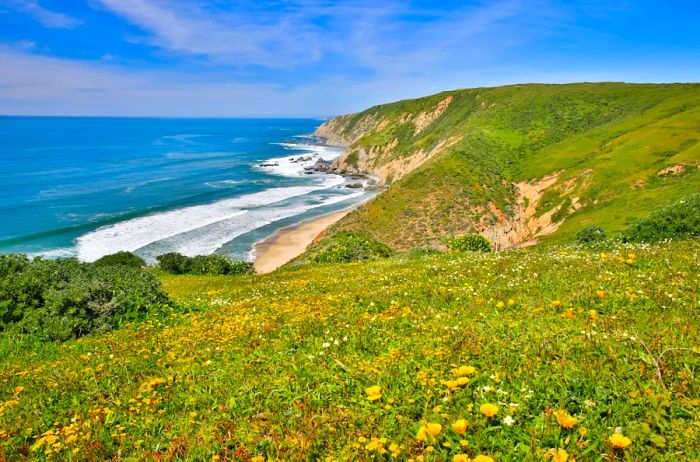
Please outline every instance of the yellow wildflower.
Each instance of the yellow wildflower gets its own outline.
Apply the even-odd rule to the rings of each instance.
[[[459,377],[456,379],[457,385],[462,386],[464,386],[469,383],[469,379],[466,377]]]
[[[548,451],[546,455],[547,459],[551,459],[554,462],[566,462],[569,460],[569,456],[567,452],[563,449],[557,449],[553,448]]]
[[[500,309],[504,308],[505,307],[505,303],[503,301],[499,301],[496,305],[497,308]]]
[[[458,382],[454,380],[450,380],[448,381],[442,381],[441,383],[446,386],[449,390],[455,390],[458,386]]]
[[[596,292],[596,296],[601,299],[605,297],[605,292],[602,290],[597,290]]]
[[[631,438],[626,437],[620,433],[614,433],[609,437],[609,441],[614,447],[619,449],[623,449],[627,447],[632,444]]]
[[[552,302],[552,304],[554,307],[558,307],[561,306],[562,302],[560,300],[556,300]]]
[[[480,411],[484,416],[491,417],[495,416],[498,412],[499,408],[495,405],[490,403],[487,403],[480,406]]]
[[[453,456],[453,462],[470,462],[471,460],[467,455],[463,454],[457,454]]]
[[[462,377],[474,374],[477,370],[472,366],[461,366],[452,370],[453,374],[458,377]]]
[[[453,422],[451,426],[453,430],[460,434],[464,434],[466,431],[468,427],[468,422],[464,419],[460,419],[454,422]]]
[[[427,441],[428,433],[427,435],[427,430],[425,426],[421,426],[418,431],[416,435],[416,439],[419,441],[423,441],[423,442]]]
[[[374,401],[380,399],[382,395],[382,391],[381,387],[377,385],[378,386],[373,386],[366,389],[365,391],[367,395],[367,399],[370,401]]]
[[[554,414],[556,418],[558,424],[562,427],[567,429],[571,429],[578,424],[578,420],[572,416],[564,410],[557,410]]]
[[[595,320],[598,318],[598,314],[596,310],[590,310],[588,314],[588,316],[591,320]]]
[[[427,423],[426,428],[427,431],[431,436],[436,437],[441,433],[442,428],[441,424],[437,423]]]
[[[473,459],[472,462],[494,462],[494,459],[488,456],[483,455],[479,455]]]

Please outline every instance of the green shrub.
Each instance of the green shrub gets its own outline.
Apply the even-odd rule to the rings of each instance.
[[[188,257],[177,253],[167,253],[157,257],[160,268],[167,272],[174,274],[222,275],[229,275],[250,274],[254,272],[253,264],[251,262],[239,261],[234,261],[222,255],[204,255],[192,257]]]
[[[462,236],[449,238],[444,240],[445,243],[451,251],[462,252],[470,251],[487,252],[492,251],[492,245],[486,238],[478,234],[467,234]]]
[[[186,274],[191,272],[191,259],[179,253],[173,252],[155,257],[159,265],[162,270],[172,274]]]
[[[155,312],[162,313],[170,309],[171,305],[157,278],[149,272],[123,265],[103,266],[78,262],[74,259],[63,259],[48,261],[37,259],[31,261],[22,255],[0,255],[0,330],[14,329],[22,334],[31,334],[42,340],[61,341],[91,333],[108,331],[127,321],[140,319]]]
[[[576,240],[580,243],[585,244],[602,241],[607,238],[607,234],[600,226],[590,225],[583,228],[576,233]]]
[[[676,203],[653,212],[648,216],[633,223],[623,234],[624,240],[632,242],[652,242],[670,239],[684,239],[700,237],[700,194],[694,194]]]
[[[347,262],[369,260],[380,258],[387,258],[394,254],[393,250],[384,244],[360,232],[341,232],[333,236],[322,241],[316,249],[311,253],[310,260],[317,263],[325,263],[336,262],[340,263]]]
[[[191,274],[227,275],[250,274],[254,272],[253,265],[251,262],[239,261],[234,261],[222,255],[212,254],[214,255],[198,256],[192,257],[190,261],[191,268],[190,269]]]
[[[125,251],[121,251],[114,254],[104,256],[94,262],[94,265],[99,267],[108,266],[121,265],[136,268],[141,268],[146,266],[144,259],[130,252]]]

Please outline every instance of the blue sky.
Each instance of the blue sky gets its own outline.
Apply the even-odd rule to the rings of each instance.
[[[4,0],[0,1],[0,114],[163,116],[320,117],[360,110],[372,105],[457,88],[531,82],[622,81],[637,82],[700,82],[700,1],[599,1],[507,0],[500,1],[288,0],[265,1],[179,0]]]

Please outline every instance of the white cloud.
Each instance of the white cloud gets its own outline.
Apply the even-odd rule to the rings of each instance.
[[[58,28],[71,29],[81,24],[80,20],[62,13],[49,10],[41,6],[38,0],[7,0],[6,6],[31,15],[44,26],[48,28]]]
[[[174,53],[205,57],[214,61],[242,67],[252,65],[263,65],[269,67],[285,67],[318,59],[320,32],[301,15],[296,13],[280,14],[269,14],[258,11],[254,15],[250,10],[245,14],[218,9],[194,1],[144,0],[98,0],[103,6],[141,28],[148,34],[143,41]]]
[[[373,79],[349,79],[343,75],[330,73],[311,82],[295,86],[264,83],[236,83],[217,76],[191,72],[153,71],[138,70],[104,61],[84,62],[37,55],[27,51],[0,47],[0,114],[31,115],[175,116],[188,117],[206,116],[275,117],[312,117],[358,111],[373,105],[411,97],[416,97],[454,88],[516,83],[529,81],[550,82],[600,81],[607,80],[654,81],[656,76],[626,69],[622,72],[613,70],[603,73],[544,71],[534,73],[525,68],[510,66],[495,68],[476,68],[469,72],[461,71],[441,74],[440,78],[412,77]],[[668,81],[683,75],[682,67],[675,69],[668,67],[664,70]]]

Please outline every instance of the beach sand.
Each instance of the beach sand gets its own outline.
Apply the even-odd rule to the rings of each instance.
[[[254,248],[254,266],[257,273],[270,273],[304,252],[307,246],[323,231],[349,213],[354,207],[320,216],[279,230],[275,234],[256,244]]]

